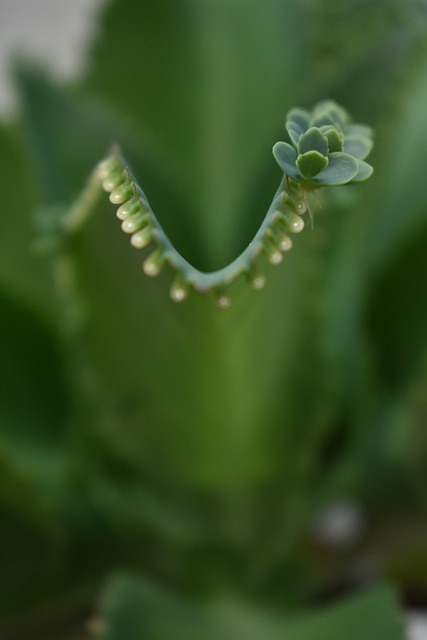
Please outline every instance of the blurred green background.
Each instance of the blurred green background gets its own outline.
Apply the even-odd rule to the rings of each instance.
[[[101,9],[87,61],[77,80],[59,82],[28,58],[14,64],[20,106],[0,123],[0,637],[5,640],[80,640],[94,635],[105,640],[281,640],[403,640],[402,609],[427,606],[427,74],[427,4],[418,0],[112,0]],[[82,231],[65,242],[58,234],[59,223],[112,142],[119,142],[164,228],[183,255],[201,269],[219,269],[247,245],[264,217],[281,175],[270,151],[276,140],[285,139],[283,116],[294,105],[308,108],[323,98],[333,98],[375,131],[374,176],[366,184],[324,191],[313,229],[301,234],[280,269],[265,265],[267,287],[257,294],[238,282],[232,286],[233,306],[224,313],[209,298],[193,296],[181,306],[168,299],[170,272],[152,281],[141,274],[141,253],[130,248],[106,197]],[[6,1],[0,9],[3,25],[8,18]]]

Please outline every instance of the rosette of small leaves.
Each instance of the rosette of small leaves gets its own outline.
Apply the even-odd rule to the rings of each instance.
[[[287,114],[286,128],[292,143],[278,142],[273,146],[273,154],[280,167],[289,178],[303,188],[314,189],[323,186],[332,186],[360,182],[370,177],[373,171],[373,167],[364,161],[373,147],[371,128],[363,125],[352,123],[348,113],[340,106],[333,101],[322,101],[315,106],[311,112],[300,108],[294,108]]]

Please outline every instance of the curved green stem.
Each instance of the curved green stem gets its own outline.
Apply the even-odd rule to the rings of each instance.
[[[222,269],[212,272],[203,272],[195,268],[177,251],[161,226],[150,206],[144,193],[135,180],[118,149],[114,149],[110,155],[96,167],[87,186],[64,220],[64,229],[69,232],[75,231],[84,223],[101,191],[101,187],[110,194],[109,198],[112,203],[118,205],[117,216],[122,222],[122,230],[131,235],[131,244],[136,248],[143,248],[152,244],[156,248],[143,262],[143,269],[147,276],[157,276],[167,263],[177,274],[169,292],[175,302],[183,302],[191,289],[202,294],[212,290],[216,292],[218,307],[227,308],[231,301],[226,291],[228,285],[241,275],[245,276],[254,289],[261,289],[265,283],[265,278],[259,271],[256,264],[260,255],[265,254],[271,264],[279,264],[282,260],[282,253],[292,248],[292,241],[288,233],[297,233],[303,230],[304,222],[301,216],[307,209],[303,190],[298,190],[298,185],[290,185],[285,174],[282,179],[268,211],[259,229],[248,247],[233,261]]]
[[[138,185],[117,147],[94,170],[87,186],[63,221],[62,230],[69,234],[78,229],[89,216],[102,189],[110,193],[109,200],[118,206],[117,216],[122,222],[122,230],[131,235],[131,245],[140,249],[154,244],[154,250],[143,263],[143,270],[149,276],[157,276],[166,264],[177,273],[169,293],[175,302],[182,302],[192,289],[199,293],[215,291],[219,307],[226,308],[232,303],[226,288],[239,276],[244,275],[254,289],[263,288],[265,280],[257,265],[260,255],[264,254],[273,265],[282,262],[282,254],[293,246],[289,233],[297,233],[303,230],[304,222],[301,217],[307,210],[307,193],[323,186],[337,186],[367,180],[374,169],[364,161],[372,148],[372,132],[369,127],[353,123],[345,110],[332,100],[319,102],[311,111],[297,108],[288,112],[286,125],[292,144],[277,142],[273,148],[273,154],[283,173],[283,177],[262,224],[249,245],[236,259],[222,269],[208,273],[196,269],[176,250],[154,214],[143,191]]]

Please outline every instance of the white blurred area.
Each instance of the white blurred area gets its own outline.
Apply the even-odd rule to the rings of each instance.
[[[0,0],[0,117],[12,114],[16,103],[11,76],[11,63],[15,55],[24,54],[30,59],[38,60],[53,73],[68,78],[75,76],[84,65],[89,45],[94,35],[97,13],[106,0]]]
[[[407,619],[408,623],[408,640],[427,640],[427,614],[414,612],[408,615]]]

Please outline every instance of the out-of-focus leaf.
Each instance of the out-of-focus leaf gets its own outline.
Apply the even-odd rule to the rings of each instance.
[[[317,74],[312,79],[317,91],[335,98],[343,105],[351,105],[352,114],[362,121],[376,126],[384,117],[385,113],[391,113],[396,108],[408,77],[423,51],[427,13],[425,5],[417,0],[409,0],[403,3],[398,0],[380,0],[373,5],[369,0],[347,0],[332,3],[327,0],[318,0],[309,5],[307,16],[311,27],[310,31],[311,41],[316,57]],[[374,72],[381,67],[381,75]],[[357,89],[361,86],[365,87],[362,92]]]
[[[2,337],[1,350],[2,366],[0,370],[0,420],[2,428],[0,438],[13,449],[33,459],[36,466],[38,453],[55,451],[64,436],[67,407],[67,395],[65,375],[61,364],[59,348],[54,336],[53,327],[45,323],[27,306],[0,292],[0,333]],[[42,457],[40,464],[42,471],[44,464]]]
[[[12,450],[0,441],[0,563],[2,568],[0,578],[0,618],[20,612],[24,606],[44,596],[60,572],[61,563],[62,535],[51,506],[50,491],[41,489],[46,478],[47,472],[45,468],[37,468],[36,464],[51,466],[51,460],[34,453],[32,468],[28,463],[28,451],[26,456],[16,447]]]
[[[2,567],[0,582],[0,615],[9,614],[40,597],[52,587],[51,582],[59,575],[62,543],[64,531],[56,508],[62,481],[62,449],[66,434],[67,412],[69,408],[65,377],[60,358],[59,348],[52,328],[26,304],[21,304],[0,290],[0,333],[1,337],[0,401],[0,563]]]
[[[427,200],[426,183],[424,179],[424,167],[427,161],[427,140],[424,107],[427,100],[426,61],[415,72],[411,74],[407,82],[406,91],[402,91],[400,106],[393,122],[389,124],[390,129],[382,150],[384,155],[378,168],[382,188],[377,190],[377,199],[372,204],[376,212],[369,230],[369,243],[366,249],[366,257],[377,267],[389,259],[393,260],[392,252],[413,232],[417,233],[417,230],[424,220]]]
[[[203,251],[201,268],[219,268],[250,240],[264,214],[253,207],[256,191],[263,187],[256,179],[261,160],[270,153],[285,112],[301,96],[307,59],[305,24],[299,3],[284,3],[279,0],[268,0],[261,4],[253,0],[210,0],[202,5],[189,1],[163,0],[157,3],[143,3],[135,13],[132,0],[123,0],[108,7],[102,22],[102,35],[94,50],[92,65],[86,81],[86,89],[106,98],[144,130],[149,130],[173,166],[177,165],[188,197],[189,220],[197,231]],[[265,209],[271,196],[268,189],[274,190],[274,171],[270,171],[271,178],[262,194]],[[158,211],[166,219],[170,213]]]
[[[101,640],[118,640],[122,638],[129,640],[182,640],[234,640],[238,639],[263,640],[326,640],[345,638],[349,640],[365,640],[365,638],[395,640],[403,640],[403,631],[394,595],[388,588],[382,588],[333,606],[321,612],[309,612],[299,618],[282,618],[278,613],[257,611],[229,602],[208,606],[170,594],[135,578],[123,576],[112,580],[101,603]]]
[[[54,216],[54,207],[58,208],[57,216],[66,210],[78,196],[94,166],[106,155],[113,143],[120,142],[129,160],[144,177],[144,183],[149,185],[149,197],[156,209],[165,212],[162,221],[167,231],[171,230],[177,246],[194,252],[196,261],[198,248],[192,240],[193,229],[185,226],[186,213],[179,169],[173,166],[168,155],[164,155],[148,132],[142,132],[117,111],[95,99],[90,100],[79,98],[68,91],[60,91],[38,70],[22,63],[16,70],[17,81],[21,92],[24,118],[33,159],[37,165],[37,174],[43,207],[51,205]],[[40,215],[39,231],[43,232],[43,215]]]
[[[383,385],[388,387],[392,394],[407,383],[411,376],[416,375],[427,341],[426,331],[427,321],[427,301],[424,293],[427,289],[427,257],[426,253],[427,231],[426,221],[423,226],[419,226],[417,235],[411,236],[409,243],[407,238],[403,238],[392,254],[394,258],[378,276],[372,285],[369,303],[369,329],[376,348],[376,365]],[[423,213],[427,214],[427,200]]]
[[[29,301],[33,307],[46,316],[52,312],[53,303],[49,270],[46,264],[32,251],[31,244],[33,237],[33,212],[40,195],[33,169],[26,153],[22,134],[17,126],[6,126],[0,122],[0,206],[1,222],[0,245],[0,282],[2,287],[14,295]]]

